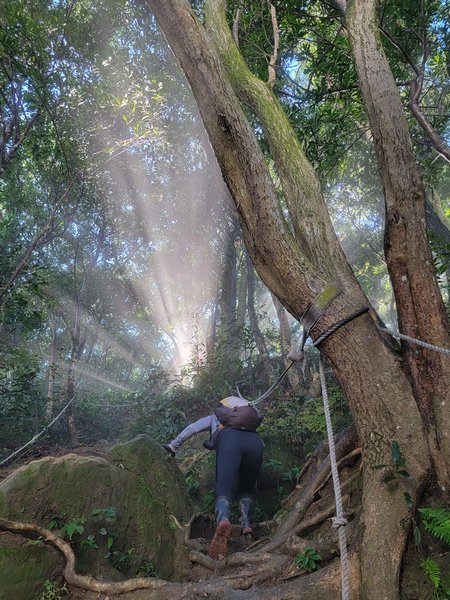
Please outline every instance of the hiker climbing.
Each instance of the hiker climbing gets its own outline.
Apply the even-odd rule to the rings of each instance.
[[[244,399],[233,396],[222,399],[219,406],[212,414],[189,425],[170,443],[163,445],[173,456],[183,443],[196,434],[210,430],[210,439],[203,444],[209,450],[216,449],[215,518],[215,533],[208,550],[208,554],[215,559],[226,556],[228,540],[232,531],[230,519],[231,504],[234,498],[239,500],[241,532],[245,535],[252,533],[251,518],[255,502],[256,482],[261,466],[264,447],[264,443],[256,430],[262,421],[261,412]]]

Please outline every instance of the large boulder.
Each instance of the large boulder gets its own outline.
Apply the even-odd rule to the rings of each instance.
[[[189,519],[191,508],[183,476],[176,463],[161,446],[147,436],[139,436],[132,441],[114,446],[101,457],[80,456],[75,453],[60,457],[49,457],[34,461],[16,470],[0,484],[0,516],[11,520],[30,522],[46,527],[58,528],[68,536],[74,527],[84,527],[83,532],[75,530],[72,536],[72,544],[77,557],[77,572],[84,574],[88,573],[101,580],[118,580],[137,575],[157,575],[165,579],[177,577],[174,561],[178,524]],[[0,535],[0,582],[8,581],[7,574],[13,568],[11,545],[3,543]],[[14,581],[14,589],[7,598],[30,600],[34,597],[28,592],[21,593]],[[37,571],[40,578],[50,578],[55,565],[49,564],[48,568],[41,565]],[[25,545],[21,549],[23,562],[31,564],[33,551],[28,555]]]

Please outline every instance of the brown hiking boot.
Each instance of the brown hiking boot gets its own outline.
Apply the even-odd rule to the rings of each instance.
[[[227,543],[232,531],[230,520],[230,513],[231,503],[229,499],[223,496],[216,498],[215,513],[216,531],[208,549],[208,555],[213,558],[217,559],[225,557],[227,553]]]
[[[231,535],[232,529],[231,524],[229,520],[223,520],[219,522],[216,528],[214,536],[209,546],[208,551],[208,555],[212,558],[218,560],[222,558],[226,557],[227,553],[228,539]]]

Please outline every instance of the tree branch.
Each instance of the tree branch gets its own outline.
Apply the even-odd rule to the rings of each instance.
[[[11,287],[27,265],[34,251],[45,238],[55,227],[54,221],[57,210],[71,190],[77,179],[76,177],[69,184],[64,192],[56,202],[45,225],[41,229],[30,245],[12,274],[5,284],[0,289],[0,300],[4,297],[6,293]]]
[[[416,74],[417,76],[421,73],[415,62],[406,50],[390,33],[387,29],[380,25],[379,28],[380,31],[403,56],[407,62]]]
[[[233,21],[233,25],[232,30],[234,40],[236,44],[237,48],[239,48],[239,23],[240,19],[241,9],[238,7],[236,11],[235,17]]]
[[[270,58],[268,69],[269,70],[268,83],[272,89],[274,85],[276,80],[276,65],[278,60],[279,40],[279,36],[277,16],[276,9],[273,4],[269,3],[270,8],[272,25],[274,42],[273,45],[273,52]]]
[[[450,148],[436,131],[422,110],[419,101],[423,86],[423,71],[421,71],[416,78],[411,82],[410,89],[409,107],[413,115],[437,152],[449,162],[450,162]]]

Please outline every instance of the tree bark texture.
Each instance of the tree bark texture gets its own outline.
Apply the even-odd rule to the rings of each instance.
[[[377,24],[375,0],[350,0],[346,12],[346,20],[362,94],[372,133],[384,192],[386,212],[385,243],[385,254],[396,300],[399,329],[403,334],[448,348],[450,341],[447,316],[435,275],[431,253],[426,234],[425,190],[415,159],[408,127],[396,84],[381,43]],[[416,400],[428,433],[428,442],[441,485],[450,490],[450,372],[448,356],[408,344],[402,344],[402,353],[412,380]]]
[[[298,141],[281,108],[265,83],[250,94],[254,80],[237,51],[225,21],[224,2],[216,0],[208,5],[208,33],[197,21],[185,2],[180,0],[147,0],[167,38],[189,81],[221,169],[240,215],[245,242],[257,271],[264,282],[295,318],[299,319],[315,296],[333,281],[344,291],[311,333],[314,340],[331,325],[357,308],[367,304],[367,300],[346,262],[326,212],[317,178],[302,152]],[[405,514],[404,491],[414,496],[427,476],[429,465],[428,451],[422,423],[411,385],[398,357],[376,329],[377,317],[373,312],[342,327],[321,345],[321,350],[331,363],[349,401],[363,449],[364,474],[362,519],[363,525],[361,563],[362,599],[398,598],[398,584],[402,556],[407,533],[400,523]],[[265,114],[264,131],[279,170],[290,215],[288,222],[282,213],[262,153],[245,117],[231,82],[240,96],[247,89],[246,99],[262,123]],[[391,488],[382,483],[373,466],[391,462],[391,443],[398,440],[413,479]]]

